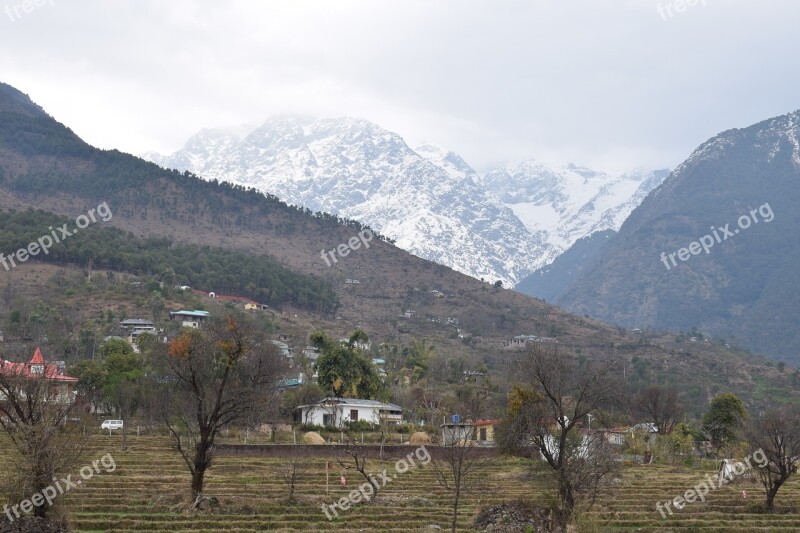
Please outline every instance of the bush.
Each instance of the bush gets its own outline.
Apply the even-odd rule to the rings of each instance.
[[[417,431],[417,427],[412,424],[408,423],[403,423],[405,424],[400,424],[392,427],[397,433],[404,434],[411,434]]]
[[[347,422],[347,425],[351,431],[371,431],[375,429],[376,425],[365,420],[360,420],[358,421],[351,421]],[[336,431],[335,427],[333,430]]]

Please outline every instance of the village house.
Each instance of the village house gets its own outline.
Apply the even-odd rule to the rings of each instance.
[[[534,335],[519,335],[509,339],[504,339],[501,345],[502,349],[508,350],[525,349],[528,345],[533,343],[544,344],[553,344],[558,343],[558,340],[552,337],[542,337]]]
[[[349,422],[365,421],[374,424],[385,422],[392,424],[401,424],[403,419],[402,408],[396,405],[372,400],[346,398],[328,397],[316,403],[297,407],[295,413],[296,420],[301,423],[322,426],[333,426],[341,429]]]
[[[128,334],[123,337],[113,336],[105,339],[108,340],[115,339],[125,340],[133,349],[137,353],[139,353],[139,349],[137,341],[141,334],[147,333],[157,335],[158,331],[154,323],[150,320],[138,318],[133,318],[124,320],[119,323],[119,327]]]
[[[265,309],[269,306],[257,302],[251,299],[243,297],[218,294],[212,297],[220,301],[226,301],[231,302],[237,304],[242,304],[246,310],[256,310]],[[214,294],[209,292],[209,297],[211,297],[210,294]]]
[[[371,342],[367,341],[367,342],[358,341],[354,343],[354,347],[364,351],[369,351],[371,347]],[[341,344],[347,346],[350,342],[350,338],[340,338],[339,341]]]
[[[137,329],[130,332],[129,336],[125,339],[131,346],[135,353],[139,353],[140,351],[138,344],[138,340],[141,335],[145,333],[153,333],[148,330],[141,330]]]
[[[444,422],[440,427],[442,438],[442,443],[445,447],[457,444],[463,441],[473,440],[475,426],[470,420],[462,422],[460,415],[452,415],[450,423]]]
[[[121,322],[120,321],[120,326],[124,329],[129,332],[136,330],[146,331],[151,332],[155,332],[156,330],[155,324],[152,321],[144,319],[127,319]]]
[[[372,362],[377,368],[379,375],[384,379],[388,377],[388,374],[385,369],[385,359],[381,358],[372,358]]]
[[[277,340],[270,340],[269,342],[277,347],[281,354],[288,362],[290,367],[293,365],[293,356],[292,351],[288,344]]]
[[[195,310],[191,311],[184,310],[169,312],[170,320],[176,319],[180,320],[183,327],[188,327],[197,329],[204,321],[210,317],[210,313],[206,311]]]
[[[303,357],[308,361],[314,363],[316,362],[320,355],[320,352],[318,348],[314,346],[306,346],[302,353]]]
[[[655,443],[658,433],[658,426],[654,423],[639,423],[630,428],[629,432],[632,434],[640,434],[644,436],[646,445],[651,446]]]
[[[501,421],[497,419],[491,420],[479,420],[475,422],[475,438],[480,444],[489,445],[494,445],[494,433],[496,425]]]
[[[600,430],[603,434],[607,442],[612,445],[621,446],[626,443],[626,435],[630,434],[631,430],[627,427],[616,427],[614,428]]]
[[[16,363],[0,359],[0,373],[7,377],[18,376],[32,379],[37,378],[43,378],[49,380],[52,385],[52,394],[57,403],[68,403],[74,401],[76,395],[75,388],[78,378],[72,377],[65,374],[65,365],[64,361],[46,362],[38,346],[31,360],[26,363]],[[6,400],[4,396],[0,396],[0,401]]]
[[[278,390],[289,390],[298,388],[305,383],[305,377],[303,373],[299,373],[297,378],[288,378],[278,381]]]

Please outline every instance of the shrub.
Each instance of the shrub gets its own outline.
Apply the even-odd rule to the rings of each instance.
[[[351,431],[371,431],[375,429],[376,425],[365,420],[360,420],[358,421],[351,421],[347,422],[347,425]],[[335,427],[333,430],[336,431]]]

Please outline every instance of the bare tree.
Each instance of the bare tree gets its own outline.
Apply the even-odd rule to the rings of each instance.
[[[602,481],[615,472],[617,465],[602,438],[588,433],[581,434],[579,424],[587,415],[616,402],[619,388],[610,364],[589,364],[581,368],[575,359],[560,352],[556,345],[536,345],[516,361],[516,375],[525,378],[531,389],[517,389],[518,402],[509,401],[509,417],[501,427],[500,444],[507,450],[525,448],[532,444],[534,449],[545,461],[558,486],[559,496],[567,518],[572,514],[580,496],[593,500]]]
[[[756,464],[757,472],[766,492],[765,503],[766,512],[772,512],[774,508],[774,500],[779,490],[791,476],[797,472],[796,462],[800,459],[800,410],[796,407],[780,407],[770,409],[761,417],[751,419],[745,426],[745,435],[753,453],[752,458],[757,461],[763,458],[760,464]]]
[[[278,473],[279,477],[286,486],[288,502],[295,502],[295,493],[298,482],[302,474],[305,470],[307,466],[307,462],[300,458],[294,457],[290,457],[283,461],[278,467]]]
[[[655,424],[660,435],[671,434],[676,425],[681,419],[683,415],[683,409],[678,400],[678,395],[675,388],[656,385],[649,385],[640,391],[634,398],[632,407],[634,411],[647,418],[646,422],[651,422]]]
[[[371,485],[374,491],[372,498],[377,498],[379,492],[380,486],[379,482],[371,475],[367,471],[367,452],[365,448],[357,443],[349,428],[344,431],[345,445],[341,453],[347,458],[337,457],[337,461],[344,469],[353,468],[364,480]]]
[[[452,499],[451,533],[456,533],[459,505],[463,496],[478,489],[482,485],[483,474],[491,464],[491,459],[482,455],[482,449],[476,446],[472,441],[464,440],[445,445],[437,449],[438,458],[431,462],[437,481],[442,488],[451,493]]]
[[[222,429],[245,418],[263,395],[268,394],[281,374],[282,362],[277,350],[254,325],[229,316],[224,318],[210,321],[203,330],[185,331],[169,345],[164,357],[164,365],[168,370],[163,389],[167,397],[162,403],[163,408],[162,417],[174,439],[176,449],[184,460],[191,474],[191,496],[196,508],[203,500],[204,476],[213,461],[216,438]]]
[[[76,409],[75,394],[69,391],[67,385],[57,383],[57,369],[53,364],[10,363],[0,359],[0,425],[7,434],[18,456],[13,462],[12,470],[15,480],[8,488],[10,497],[22,499],[41,492],[52,484],[53,478],[78,464],[84,457],[84,439],[79,428],[82,424],[68,424],[68,420]],[[34,516],[59,520],[60,507],[59,500],[55,500],[53,505],[37,505],[34,509]]]

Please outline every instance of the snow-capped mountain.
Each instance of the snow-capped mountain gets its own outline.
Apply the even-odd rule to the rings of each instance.
[[[531,160],[524,162],[507,164],[489,171],[481,182],[491,197],[511,209],[530,231],[543,231],[547,236],[546,241],[555,254],[544,259],[540,266],[550,263],[579,239],[597,232],[619,229],[627,217],[642,201],[647,194],[658,186],[669,174],[669,170],[611,175],[575,165],[553,166]]]
[[[555,258],[579,238],[599,229],[618,229],[629,212],[641,201],[640,190],[652,188],[645,176],[614,178],[582,168],[548,169],[538,164],[508,165],[481,178],[459,155],[429,144],[411,149],[399,135],[363,119],[347,118],[304,119],[291,116],[275,116],[257,128],[233,130],[206,129],[193,136],[182,149],[167,157],[147,153],[144,157],[165,167],[191,171],[203,177],[249,186],[275,195],[290,203],[359,220],[395,240],[398,246],[416,255],[443,264],[474,277],[511,285]],[[593,176],[581,184],[577,178],[581,172]],[[546,210],[549,218],[537,220]]]

